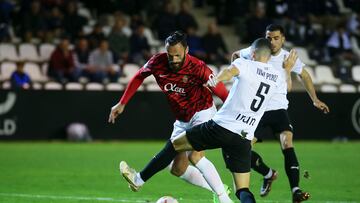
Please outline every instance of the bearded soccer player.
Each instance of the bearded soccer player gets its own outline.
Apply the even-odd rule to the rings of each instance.
[[[289,85],[291,81],[289,72],[285,72],[286,69],[297,74],[301,78],[302,82],[312,101],[314,106],[325,113],[329,113],[329,108],[325,103],[318,99],[310,76],[304,67],[306,66],[301,60],[297,58],[296,52],[292,50],[289,52],[282,48],[285,41],[285,37],[284,28],[280,25],[272,24],[266,27],[266,37],[271,43],[271,57],[268,63],[273,65],[274,68],[283,69],[282,72],[287,75],[286,80],[282,80],[282,88],[272,97],[266,110],[255,132],[255,136],[252,142],[254,143],[261,140],[265,128],[270,127],[273,133],[279,135],[279,139],[284,157],[285,170],[287,175],[292,193],[292,198],[294,203],[305,201],[310,197],[309,193],[301,190],[299,186],[299,165],[293,144],[293,128],[290,121],[287,110],[289,103],[286,96]],[[264,176],[264,181],[259,193],[263,198],[270,192],[272,183],[277,177],[277,172],[266,165],[260,155],[254,151],[252,151],[252,160],[251,168]],[[249,47],[233,53],[232,61],[233,60],[238,57],[247,59],[250,58],[251,48]],[[282,66],[289,66],[287,68]]]
[[[165,93],[172,110],[176,117],[176,119],[171,137],[175,137],[189,128],[207,121],[217,112],[213,102],[212,92],[224,101],[228,94],[224,84],[220,83],[215,87],[209,88],[205,86],[209,79],[213,77],[211,69],[207,67],[204,62],[188,54],[188,48],[186,40],[186,35],[180,31],[176,31],[165,40],[166,53],[155,54],[137,73],[131,80],[119,102],[111,108],[111,112],[109,116],[109,122],[114,123],[116,117],[122,113],[126,105],[146,77],[153,75],[162,91]],[[213,202],[232,202],[228,195],[226,190],[214,165],[204,156],[204,152],[200,152],[192,151],[188,157],[186,152],[178,153],[170,165],[172,174],[181,178],[188,182],[212,191],[216,194]],[[136,174],[136,180],[135,184],[128,184],[133,191],[139,190],[142,185],[154,174],[158,171],[159,166],[153,163],[162,162],[161,157],[155,156],[141,172]],[[120,167],[121,172],[129,168],[125,162],[121,162]],[[189,165],[189,160],[193,165]]]

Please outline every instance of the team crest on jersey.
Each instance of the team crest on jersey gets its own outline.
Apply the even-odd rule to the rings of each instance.
[[[188,82],[188,76],[186,75],[184,75],[182,79],[183,82],[186,83]]]

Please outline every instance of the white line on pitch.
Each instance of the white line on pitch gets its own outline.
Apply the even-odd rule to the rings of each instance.
[[[131,199],[119,199],[108,197],[93,197],[73,196],[65,196],[45,195],[27,194],[7,193],[0,193],[0,196],[15,197],[27,198],[44,199],[61,199],[74,200],[97,201],[119,202],[129,202],[140,203],[149,202],[148,200],[142,199],[144,200],[139,200],[140,199],[136,198],[138,200]]]
[[[94,197],[74,196],[66,196],[46,195],[28,194],[10,193],[0,193],[0,196],[15,197],[25,198],[50,199],[63,199],[72,200],[97,201],[118,202],[123,202],[144,203],[148,203],[151,198],[143,199],[139,200],[139,198],[134,197],[134,199],[128,198],[129,199],[122,198],[120,199],[108,197]],[[354,201],[327,201],[321,200],[323,201],[316,201],[319,203],[358,203],[360,202]],[[277,201],[273,200],[259,200],[259,203],[282,203],[287,202],[285,203],[289,203],[292,201],[287,201],[281,200]],[[201,202],[208,202],[208,200],[199,200],[199,199],[196,201]],[[179,198],[179,200],[186,200],[186,198]]]

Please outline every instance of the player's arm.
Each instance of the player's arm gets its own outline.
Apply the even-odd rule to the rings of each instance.
[[[230,81],[233,77],[239,75],[240,72],[238,68],[233,65],[231,65],[227,68],[222,70],[217,76],[209,77],[209,79],[207,83],[208,86],[213,87],[214,87],[220,82]]]
[[[214,87],[210,87],[210,89],[213,93],[214,94],[218,97],[219,97],[224,103],[228,95],[228,92],[225,86],[221,81],[220,83],[219,83]]]
[[[111,110],[108,121],[110,123],[115,123],[115,119],[123,112],[125,107],[128,102],[132,97],[135,93],[136,91],[143,82],[146,77],[141,74],[141,68],[130,81],[126,88],[124,93],[121,98],[119,102],[111,108]]]
[[[317,108],[324,112],[324,113],[328,113],[330,111],[328,106],[325,103],[318,99],[313,83],[311,77],[304,67],[302,70],[301,74],[299,74],[299,76],[301,79],[301,81],[306,90],[310,97],[313,102],[313,105]]]
[[[292,49],[287,57],[285,55],[284,58],[283,67],[285,71],[285,77],[287,84],[287,91],[289,92],[292,88],[291,72],[298,58],[297,54],[295,50],[296,49]]]

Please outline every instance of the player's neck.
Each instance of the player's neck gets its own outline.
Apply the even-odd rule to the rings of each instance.
[[[277,52],[271,54],[272,56],[276,56],[279,55],[282,49],[281,47]]]

